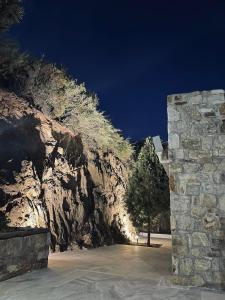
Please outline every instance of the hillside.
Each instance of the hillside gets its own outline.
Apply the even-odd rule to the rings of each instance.
[[[10,226],[21,227],[49,227],[51,232],[51,244],[52,250],[66,250],[69,246],[74,244],[87,247],[94,247],[115,242],[121,242],[134,237],[135,232],[124,206],[123,197],[125,192],[127,179],[127,170],[123,162],[113,154],[99,149],[84,149],[82,138],[79,134],[47,116],[32,105],[25,99],[17,96],[13,93],[1,89],[0,96],[0,209],[10,220]]]

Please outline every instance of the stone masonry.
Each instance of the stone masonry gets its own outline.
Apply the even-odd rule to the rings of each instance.
[[[221,288],[225,288],[225,98],[223,89],[168,96],[168,125],[169,143],[171,216],[172,245],[173,249],[172,258],[173,266],[174,282],[178,284]]]
[[[48,230],[39,228],[33,229],[24,229],[9,232],[1,233],[0,231],[0,281],[2,281],[21,274],[34,269],[46,268],[48,264],[48,259],[50,240],[50,235]]]

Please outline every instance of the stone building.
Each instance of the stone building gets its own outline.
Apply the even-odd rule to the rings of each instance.
[[[214,90],[186,94],[172,95],[168,97],[168,122],[169,144],[171,212],[171,223],[173,252],[172,254],[174,281],[179,284],[201,286],[225,288],[225,99],[223,90]]]

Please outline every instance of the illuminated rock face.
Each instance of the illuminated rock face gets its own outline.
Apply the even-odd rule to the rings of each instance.
[[[225,125],[225,99],[223,90],[216,90],[208,92],[197,92],[189,94],[173,95],[168,97],[168,120],[169,142],[170,175],[171,201],[171,222],[173,253],[173,269],[175,282],[187,285],[212,286],[221,288],[225,286]]]
[[[135,231],[126,212],[123,201],[126,184],[127,173],[124,165],[111,154],[105,155],[99,152],[85,155],[80,137],[58,123],[50,119],[37,110],[31,107],[23,100],[12,94],[1,91],[0,96],[0,209],[9,217],[12,226],[23,227],[27,226],[36,227],[49,227],[51,232],[51,244],[52,250],[66,250],[69,245],[77,244],[81,246],[93,247],[133,238]]]

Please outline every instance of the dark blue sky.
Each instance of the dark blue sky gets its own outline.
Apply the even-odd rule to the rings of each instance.
[[[225,88],[225,0],[217,0],[108,0],[25,0],[25,17],[22,24],[14,28],[11,35],[17,38],[23,49],[38,57],[44,54],[48,60],[64,65],[71,75],[81,82],[85,82],[88,89],[95,91],[100,99],[100,108],[105,111],[116,127],[122,129],[125,136],[135,139],[140,139],[147,136],[160,134],[163,138],[167,139],[166,98],[167,94],[200,90]]]

